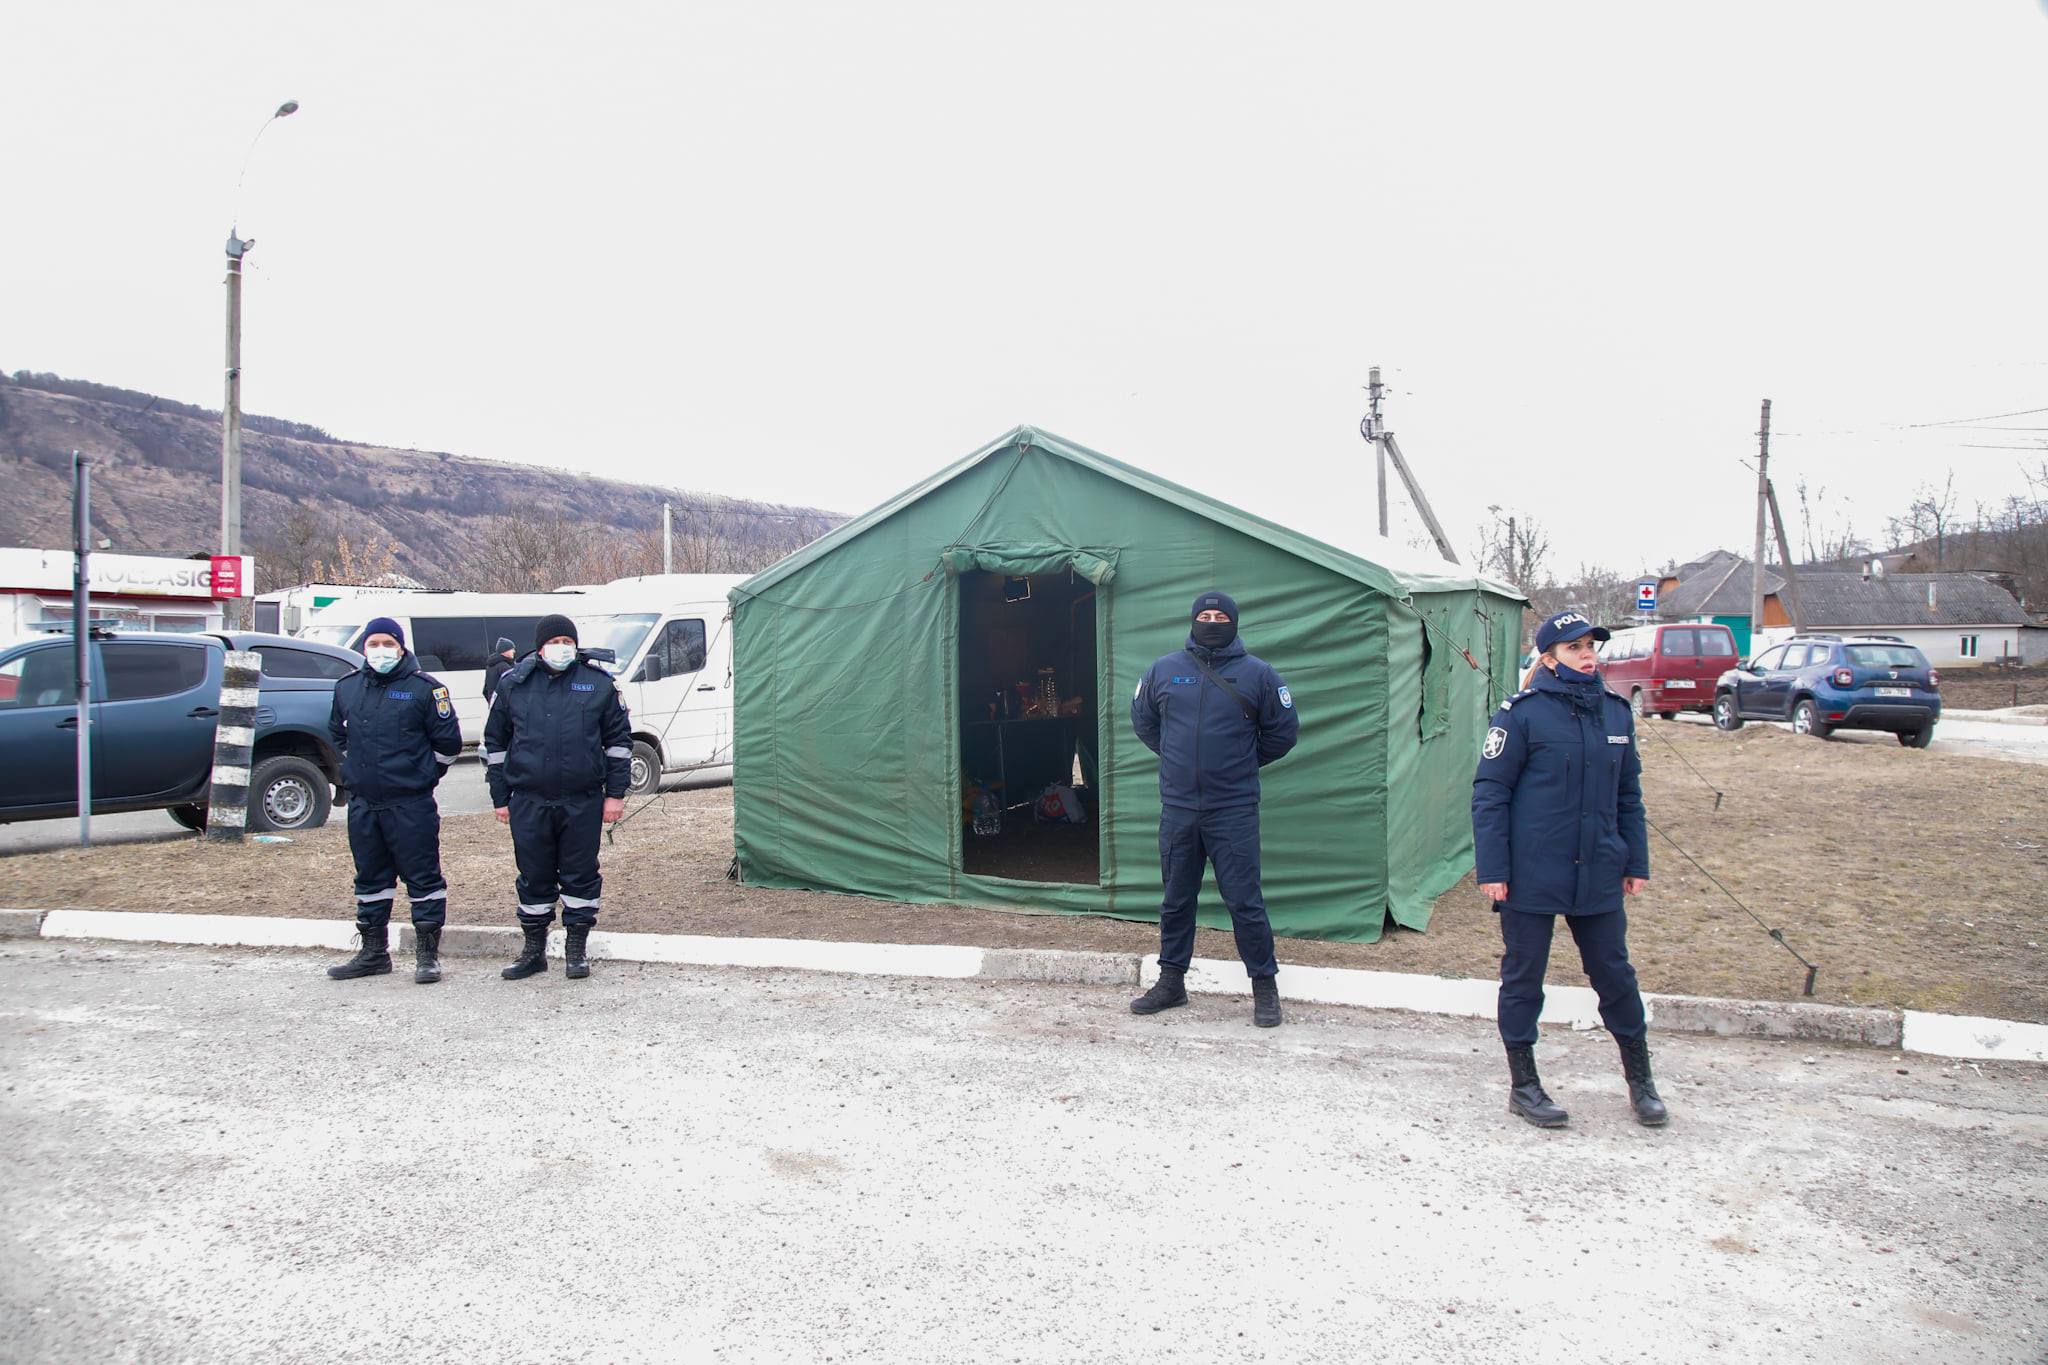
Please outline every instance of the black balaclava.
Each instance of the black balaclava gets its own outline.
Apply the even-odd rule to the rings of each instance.
[[[1219,591],[1212,590],[1198,596],[1191,610],[1191,618],[1209,610],[1220,610],[1230,618],[1227,622],[1209,622],[1191,621],[1191,637],[1196,645],[1212,652],[1226,648],[1237,638],[1239,612],[1234,599]]]

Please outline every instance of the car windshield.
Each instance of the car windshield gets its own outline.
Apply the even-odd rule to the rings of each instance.
[[[1926,668],[1926,659],[1916,647],[1900,644],[1852,645],[1845,650],[1852,665],[1867,668]]]
[[[355,624],[330,624],[326,625],[309,625],[298,632],[298,638],[345,648],[361,627]]]
[[[624,666],[637,651],[658,618],[655,613],[625,613],[612,615],[582,616],[577,617],[579,643],[582,648],[609,648],[615,652],[617,665]]]

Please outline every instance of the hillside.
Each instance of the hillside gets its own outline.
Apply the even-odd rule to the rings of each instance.
[[[256,554],[293,539],[302,558],[311,526],[331,562],[337,535],[359,546],[373,538],[390,544],[391,567],[431,586],[489,586],[480,567],[511,535],[511,522],[577,533],[593,522],[638,535],[607,539],[657,547],[664,498],[676,506],[680,533],[689,535],[696,569],[757,568],[844,520],[816,509],[748,502],[463,456],[362,445],[336,440],[316,428],[272,418],[248,417],[244,423],[243,514],[245,548]],[[125,390],[23,372],[0,380],[0,475],[9,494],[0,504],[0,545],[62,547],[71,544],[70,452],[81,449],[93,462],[92,531],[119,552],[181,554],[218,544],[221,443],[219,414]]]

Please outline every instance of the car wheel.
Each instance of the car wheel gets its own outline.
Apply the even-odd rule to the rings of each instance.
[[[282,754],[254,764],[248,798],[247,828],[262,831],[310,830],[325,825],[331,808],[329,779],[318,766],[306,759]]]
[[[1899,744],[1907,747],[1923,749],[1928,748],[1931,744],[1934,732],[1934,725],[1928,725],[1917,731],[1898,733]]]
[[[1825,739],[1833,733],[1833,727],[1820,720],[1817,704],[1812,699],[1803,699],[1795,705],[1791,720],[1791,727],[1794,733]]]
[[[653,746],[643,741],[634,741],[629,762],[629,793],[638,796],[652,795],[658,792],[662,774],[660,756]]]
[[[170,807],[167,812],[174,821],[185,829],[195,831],[204,831],[207,820],[207,806],[195,803]]]
[[[1645,700],[1645,695],[1642,689],[1638,688],[1632,690],[1630,697],[1630,706],[1633,716],[1639,721],[1647,719],[1649,714]]]
[[[1720,730],[1730,732],[1742,729],[1744,722],[1736,708],[1733,694],[1725,692],[1717,695],[1714,704],[1713,715],[1715,724]]]

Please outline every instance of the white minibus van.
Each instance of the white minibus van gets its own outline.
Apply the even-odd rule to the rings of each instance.
[[[465,745],[479,742],[487,709],[482,693],[484,671],[497,638],[511,638],[518,659],[533,651],[535,629],[542,617],[556,612],[575,619],[582,647],[611,649],[617,657],[611,669],[629,709],[634,737],[631,791],[644,794],[658,790],[663,774],[691,773],[707,780],[730,780],[732,760],[732,650],[727,593],[744,575],[647,575],[547,594],[419,593],[338,603],[309,617],[299,636],[359,649],[368,620],[386,614],[399,622],[421,667],[450,687]]]

